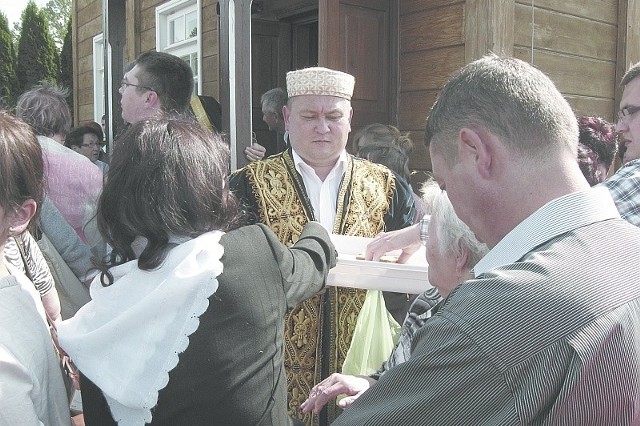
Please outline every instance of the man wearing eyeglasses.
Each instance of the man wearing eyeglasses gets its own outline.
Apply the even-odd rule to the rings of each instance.
[[[623,166],[612,176],[604,182],[611,194],[622,218],[637,226],[640,226],[640,61],[629,69],[622,78],[621,84],[624,88],[618,113],[617,131],[621,134],[621,144],[620,149],[623,155]]]
[[[162,52],[150,51],[140,54],[131,67],[124,75],[119,92],[121,96],[122,118],[129,123],[135,123],[139,121],[156,115],[159,111],[182,114],[186,113],[193,90],[193,74],[189,65],[179,57]]]

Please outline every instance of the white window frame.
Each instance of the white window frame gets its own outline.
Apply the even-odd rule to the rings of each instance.
[[[101,119],[105,112],[105,92],[104,88],[105,84],[104,49],[104,43],[103,32],[93,37],[93,100],[94,121],[101,124]]]
[[[156,50],[173,54],[180,57],[195,53],[197,56],[196,64],[196,69],[192,68],[194,72],[194,86],[197,94],[202,94],[202,52],[201,45],[202,21],[201,0],[171,0],[156,8]],[[196,12],[197,22],[197,35],[191,39],[184,40],[170,45],[168,40],[169,38],[169,24],[174,16],[185,15],[194,11]]]

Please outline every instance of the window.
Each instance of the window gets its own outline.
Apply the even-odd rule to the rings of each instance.
[[[194,89],[197,93],[201,93],[200,64],[201,60],[200,49],[201,9],[200,0],[172,0],[156,8],[156,50],[166,52],[180,57],[191,66],[194,76]]]
[[[94,121],[101,124],[101,120],[105,107],[105,96],[104,87],[105,83],[104,78],[104,47],[103,34],[102,33],[93,37],[93,80],[94,106],[93,110]]]

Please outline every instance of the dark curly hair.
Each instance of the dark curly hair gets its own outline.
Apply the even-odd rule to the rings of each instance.
[[[241,220],[237,200],[229,190],[227,182],[230,155],[228,147],[219,135],[201,127],[192,119],[161,117],[141,121],[133,125],[116,141],[107,180],[99,201],[97,219],[100,232],[113,249],[111,259],[102,267],[104,286],[112,281],[107,268],[136,258],[131,246],[136,237],[144,237],[148,242],[138,258],[138,267],[144,270],[153,270],[163,262],[170,247],[170,237],[196,237],[206,232],[219,229],[225,231],[237,227]]]
[[[579,142],[594,152],[598,157],[598,161],[603,164],[605,169],[608,170],[615,159],[617,148],[617,134],[614,125],[599,117],[593,116],[578,116],[579,136]]]

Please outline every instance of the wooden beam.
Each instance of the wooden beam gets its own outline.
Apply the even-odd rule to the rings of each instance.
[[[640,28],[637,23],[640,22],[640,0],[619,0],[618,5],[618,31],[617,50],[616,73],[615,83],[616,87],[615,95],[614,110],[611,115],[616,118],[616,113],[619,107],[622,91],[619,85],[622,78],[627,69],[632,65],[640,61]]]
[[[109,144],[113,143],[116,130],[122,129],[123,124],[119,90],[124,73],[124,69],[126,38],[126,27],[127,19],[126,0],[104,0],[103,9],[104,76],[105,110],[107,133],[107,140]],[[112,146],[107,146],[107,151],[109,154]]]
[[[511,56],[513,53],[515,0],[467,0],[465,6],[465,62],[469,63],[491,52],[501,55]]]
[[[231,171],[248,164],[243,152],[252,142],[252,99],[251,52],[251,6],[252,0],[220,0],[220,61],[221,103],[223,110],[223,131],[227,134],[231,152]]]

